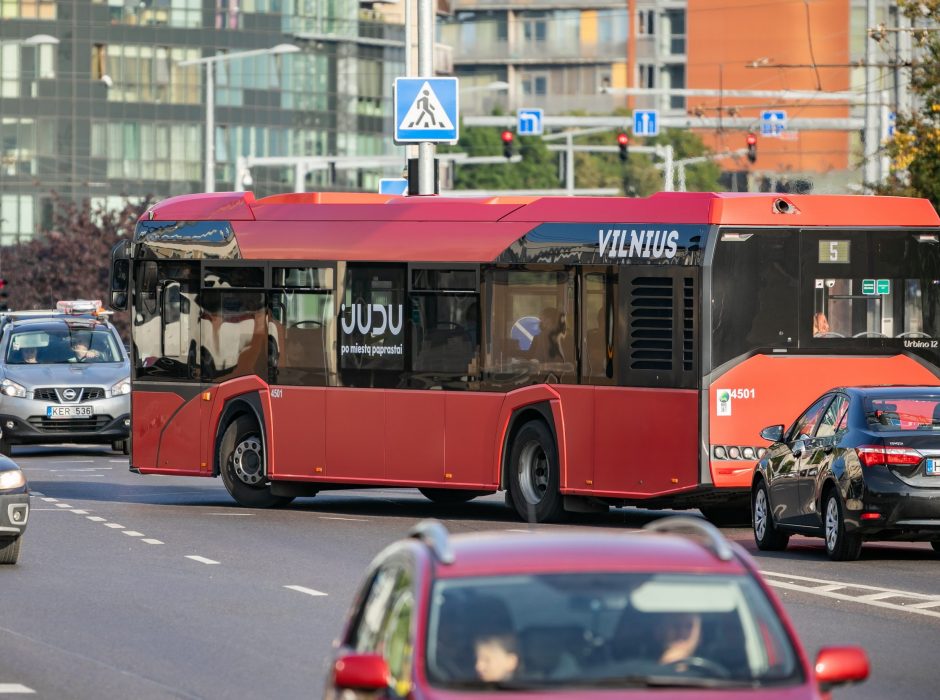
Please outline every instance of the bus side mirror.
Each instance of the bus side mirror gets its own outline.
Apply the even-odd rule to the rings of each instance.
[[[112,250],[112,256],[110,280],[110,307],[115,310],[120,311],[126,310],[128,305],[129,276],[130,264],[128,257],[128,244],[126,240],[118,243]]]

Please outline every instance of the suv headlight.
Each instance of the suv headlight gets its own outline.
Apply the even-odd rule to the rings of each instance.
[[[126,395],[130,394],[131,390],[131,385],[129,377],[128,379],[124,379],[113,385],[110,390],[111,396],[114,397]]]
[[[26,391],[24,387],[19,384],[8,379],[4,379],[0,385],[0,392],[1,390],[4,396],[24,398],[26,397]]]
[[[11,470],[0,471],[0,490],[19,488],[25,485],[26,481],[25,477],[22,471],[18,469]]]

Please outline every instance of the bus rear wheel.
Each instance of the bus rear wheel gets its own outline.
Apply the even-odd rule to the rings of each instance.
[[[513,505],[520,517],[526,522],[548,522],[560,520],[564,514],[563,499],[560,492],[560,474],[557,447],[547,424],[540,420],[531,420],[523,425],[517,433],[512,444],[509,467],[509,491]]]
[[[219,461],[221,477],[226,488],[232,497],[239,505],[256,508],[268,508],[286,505],[292,501],[292,497],[276,496],[271,493],[270,483],[267,479],[264,449],[260,430],[255,419],[242,415],[230,423],[224,432],[219,448]]]

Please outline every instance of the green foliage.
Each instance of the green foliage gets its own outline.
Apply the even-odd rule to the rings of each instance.
[[[885,146],[892,164],[888,182],[876,189],[881,194],[923,197],[928,198],[936,208],[940,203],[940,36],[937,32],[915,31],[912,38],[922,46],[917,63],[911,68],[911,91],[915,95],[918,108],[911,113],[897,113],[894,138]],[[940,2],[899,0],[899,8],[915,22],[915,26],[923,26],[926,21],[936,25],[940,20]]]
[[[514,143],[515,151],[523,156],[522,162],[490,165],[455,165],[454,189],[502,190],[551,189],[565,186],[562,154],[548,150],[548,143],[540,137],[517,137]],[[627,163],[620,162],[619,153],[575,153],[576,188],[615,188],[630,196],[646,196],[663,189],[663,171],[655,167],[660,160],[631,150]],[[497,127],[461,127],[461,140],[456,146],[442,147],[442,151],[466,152],[469,156],[503,155],[503,145],[500,136],[502,129]],[[708,151],[698,136],[687,130],[670,129],[653,139],[631,139],[631,146],[662,144],[672,144],[677,159],[702,155]],[[715,191],[719,189],[719,167],[711,161],[686,167],[686,188],[691,191]],[[575,136],[575,144],[617,146],[617,130]],[[564,141],[553,141],[560,146]]]

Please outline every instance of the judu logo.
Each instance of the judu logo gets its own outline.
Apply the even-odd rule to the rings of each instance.
[[[363,304],[351,304],[349,321],[347,322],[345,303],[341,305],[341,326],[344,333],[350,335],[356,330],[363,335],[368,334],[375,336],[382,335],[389,331],[396,336],[401,333],[403,325],[403,304],[397,304],[398,319],[396,324],[393,314],[393,305]]]

